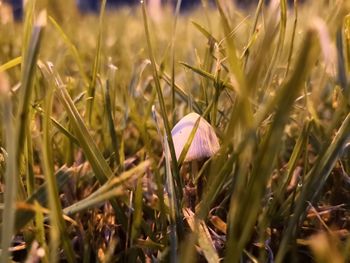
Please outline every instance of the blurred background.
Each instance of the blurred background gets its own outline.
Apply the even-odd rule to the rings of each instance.
[[[75,6],[81,13],[91,13],[98,12],[100,5],[101,0],[72,0],[66,1],[68,6],[72,6],[73,1]],[[6,0],[0,1],[3,9],[6,5],[6,9],[10,9],[13,14],[13,18],[18,21],[21,21],[23,14],[23,0]],[[202,3],[208,5],[213,5],[214,7],[215,0],[182,0],[181,5],[181,12],[185,12],[195,8]],[[139,0],[107,0],[107,7],[111,9],[120,7],[129,6],[133,6],[139,3]],[[149,4],[155,8],[159,8],[162,6],[170,6],[175,8],[177,0],[148,0]],[[255,5],[260,1],[256,0],[226,0],[235,4],[240,8],[244,8],[248,7],[252,5]],[[52,8],[57,10],[58,6],[57,1],[41,0],[41,2],[45,3]],[[294,0],[288,0],[288,4],[293,4]],[[266,0],[264,4],[269,4],[270,0]],[[306,0],[299,0],[298,3],[304,2]]]

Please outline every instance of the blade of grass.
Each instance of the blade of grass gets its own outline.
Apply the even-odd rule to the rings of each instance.
[[[183,161],[184,161],[188,151],[191,145],[196,133],[200,123],[201,117],[198,117],[194,125],[188,138],[187,139],[186,143],[185,143],[183,148],[179,157],[178,164],[180,166],[182,165]]]
[[[302,47],[296,65],[296,70],[277,95],[277,109],[272,123],[257,153],[248,187],[240,188],[244,185],[237,182],[232,198],[229,211],[227,252],[225,261],[232,260],[231,262],[238,262],[243,249],[250,237],[259,212],[261,199],[264,193],[268,179],[274,168],[274,163],[280,148],[280,144],[276,142],[276,138],[281,138],[286,121],[294,101],[302,87],[302,84],[306,77],[307,72],[314,58],[313,47],[313,41],[315,37],[315,31],[309,30]],[[246,177],[245,173],[237,175],[242,178]],[[254,192],[254,195],[249,194]]]
[[[45,234],[44,221],[44,217],[42,212],[40,212],[40,208],[41,208],[40,204],[36,201],[35,200],[34,205],[35,209],[37,210],[35,213],[35,223],[36,229],[35,234],[35,238],[38,242],[40,246],[44,248],[45,252],[45,254],[43,258],[42,259],[43,263],[48,263],[49,261],[48,257],[49,253],[48,246],[46,242]]]
[[[31,136],[27,136],[26,141],[26,146],[24,151],[26,156],[25,158],[28,162],[27,167],[26,181],[27,185],[27,192],[28,196],[32,195],[34,191],[35,183],[34,173],[33,168],[34,164],[33,155],[33,149],[32,138]],[[32,128],[30,124],[26,126],[27,131],[25,133],[30,134]],[[30,109],[29,118],[30,119],[32,118],[33,112],[32,114],[32,109]]]
[[[26,201],[27,204],[33,204],[36,200],[41,206],[45,206],[47,205],[48,195],[47,188],[47,183],[43,183]],[[58,170],[55,173],[55,178],[57,186],[57,189],[61,189],[68,181],[74,169],[63,166]],[[17,212],[16,210],[15,227],[16,231],[20,230],[35,216],[33,212],[24,210],[25,211],[19,210]]]
[[[197,234],[193,232],[187,235],[186,235],[185,239],[181,244],[179,250],[179,262],[189,262],[193,261],[194,258],[196,258],[196,252],[197,254],[196,246]]]
[[[181,206],[180,204],[182,200],[183,196],[182,190],[183,186],[182,179],[180,176],[177,163],[175,151],[173,143],[169,121],[167,115],[164,99],[160,83],[156,64],[155,59],[153,53],[148,25],[148,21],[146,12],[146,8],[143,0],[141,2],[144,25],[149,55],[153,71],[153,76],[160,106],[161,112],[166,133],[167,142],[169,146],[169,149],[172,162],[171,161],[174,183],[175,183],[174,187],[177,205],[176,207],[177,209],[176,213],[177,221],[176,219],[177,225],[177,229],[181,238],[183,232],[182,217],[182,212],[180,208]]]
[[[216,4],[220,14],[221,21],[224,31],[226,37],[225,39],[227,43],[227,58],[230,68],[230,73],[232,76],[232,81],[237,88],[238,92],[237,91],[238,96],[235,104],[232,108],[228,125],[227,124],[226,134],[224,137],[224,141],[228,141],[234,137],[242,138],[243,128],[248,126],[248,130],[252,126],[253,116],[252,106],[250,102],[251,96],[251,92],[253,89],[253,87],[247,87],[247,81],[243,73],[241,62],[237,56],[237,52],[236,45],[231,35],[232,29],[228,21],[229,21],[222,7],[220,0],[215,0]],[[235,123],[241,124],[240,126]],[[231,135],[234,133],[234,136]]]
[[[25,16],[23,28],[23,43],[21,52],[22,54],[22,58],[25,59],[25,56],[28,51],[28,49],[27,49],[29,45],[31,40],[30,40],[33,29],[34,18],[34,14],[36,2],[36,0],[29,0],[24,3],[23,7]],[[22,71],[23,69],[23,63],[22,65]]]
[[[181,98],[184,102],[188,103],[189,99],[189,95],[184,91],[184,89],[179,86],[175,83],[174,85],[175,91]],[[192,105],[194,110],[199,114],[203,113],[202,112],[200,105],[195,101],[192,101],[193,104]],[[161,77],[168,85],[171,85],[171,80],[170,76],[166,75],[168,74],[164,72],[163,73]]]
[[[106,108],[106,112],[108,120],[108,125],[110,137],[111,137],[113,150],[115,155],[114,155],[113,159],[115,160],[117,167],[120,165],[119,146],[117,138],[117,135],[114,126],[114,121],[112,107],[110,90],[111,88],[111,83],[114,83],[115,77],[115,73],[117,68],[113,65],[109,65],[108,74],[108,78],[106,82],[105,104]]]
[[[194,26],[207,38],[208,42],[207,49],[206,47],[204,58],[202,63],[201,60],[198,55],[197,59],[199,66],[199,67],[203,68],[205,71],[209,72],[212,70],[214,62],[214,54],[215,47],[220,48],[218,45],[218,42],[215,37],[213,37],[211,33],[208,32],[205,28],[193,21],[191,21]],[[211,92],[209,92],[209,80],[207,79],[202,79],[201,81],[201,85],[203,92],[202,100],[204,96],[204,102],[205,100],[206,104],[210,103],[208,102]],[[224,53],[223,49],[219,50],[223,53]]]
[[[51,229],[50,227],[49,258],[50,262],[59,262],[58,253],[60,242],[62,241],[66,256],[68,262],[75,262],[75,258],[73,248],[68,236],[66,224],[62,215],[62,209],[60,201],[58,189],[55,181],[54,170],[54,164],[52,148],[52,144],[51,121],[50,117],[52,112],[53,102],[53,92],[54,78],[52,78],[48,83],[47,93],[44,102],[44,110],[46,113],[43,119],[43,133],[42,156],[43,169],[45,178],[47,183],[48,201],[50,212],[50,219]]]
[[[175,109],[175,44],[177,29],[177,22],[182,0],[177,0],[176,5],[174,19],[172,30],[171,49],[171,109],[173,113],[172,120],[172,125],[176,124],[175,123],[176,114]]]
[[[151,161],[147,160],[139,164],[135,167],[129,170],[122,173],[117,177],[110,178],[110,179],[93,193],[84,199],[77,202],[70,206],[63,209],[64,215],[70,216],[78,212],[91,208],[104,201],[109,200],[117,196],[124,194],[125,185],[128,181],[135,180],[142,176],[146,170],[151,165]]]
[[[257,25],[259,18],[261,11],[262,13],[262,9],[264,2],[264,0],[259,0],[259,1],[256,8],[253,25],[250,32],[250,37],[248,43],[253,43],[252,42],[252,38],[253,40],[255,37]],[[246,68],[246,64],[247,65],[250,53],[249,49],[250,47],[250,45],[248,44],[246,49],[245,50],[244,55],[245,53],[244,68]]]
[[[344,56],[343,39],[342,33],[340,29],[337,32],[337,36],[336,40],[337,46],[337,59],[338,83],[339,83],[348,102],[350,102],[350,90],[348,86],[348,83],[346,71],[346,65]]]
[[[165,137],[163,143],[164,147],[165,163],[165,169],[166,182],[165,180],[167,194],[168,194],[169,205],[170,213],[169,211],[170,223],[170,231],[169,236],[170,248],[170,263],[174,263],[178,262],[177,252],[178,246],[178,240],[179,238],[177,234],[177,224],[178,226],[177,220],[179,220],[177,214],[177,210],[181,208],[177,207],[178,203],[176,200],[176,193],[174,187],[174,180],[172,176],[171,162],[169,157],[170,155],[168,142]]]
[[[1,99],[0,99],[3,115],[3,124],[5,128],[6,152],[7,150],[8,156],[6,162],[5,180],[4,203],[4,210],[2,214],[2,224],[7,227],[2,228],[1,235],[1,262],[8,262],[10,256],[9,249],[14,233],[14,225],[15,209],[17,186],[16,178],[13,176],[18,174],[16,148],[13,123],[12,120],[12,106],[10,94],[10,85],[8,77],[5,73],[0,73],[0,91]]]
[[[26,127],[28,124],[28,118],[30,102],[32,96],[34,77],[35,75],[36,63],[39,51],[43,30],[46,26],[46,22],[45,17],[46,13],[41,13],[38,18],[33,28],[33,31],[30,40],[23,55],[24,60],[22,64],[21,89],[19,102],[19,106],[16,118],[18,120],[15,133],[17,133],[18,141],[16,145],[17,162],[20,164],[20,159],[23,153],[24,148],[26,139]],[[20,200],[24,200],[26,195],[23,184],[21,178],[17,177],[18,183],[18,193]]]
[[[298,162],[307,144],[310,131],[310,121],[307,121],[304,126],[298,138],[294,147],[290,158],[287,164],[287,169],[286,173],[285,180],[283,180],[281,185],[277,191],[275,200],[280,200],[279,196],[280,197],[283,197],[282,196],[286,190],[287,186],[290,182],[292,178],[294,171],[298,164]],[[271,206],[272,208],[272,203]]]
[[[313,167],[307,175],[307,178],[299,198],[296,202],[296,207],[294,212],[283,235],[280,247],[276,256],[276,262],[283,262],[284,257],[288,249],[288,244],[293,234],[295,228],[298,224],[305,214],[307,203],[306,201],[312,202],[316,199],[328,178],[342,151],[350,136],[350,114],[348,114],[342,123],[334,138],[324,152],[318,159],[317,163]]]
[[[95,91],[97,83],[97,76],[100,70],[101,50],[102,41],[103,25],[105,10],[106,4],[106,0],[102,0],[100,8],[99,23],[99,30],[97,40],[97,44],[92,71],[92,74],[91,81],[88,88],[88,92],[87,92],[89,100],[87,100],[86,111],[88,120],[91,125],[92,111],[94,105],[95,95]]]
[[[219,157],[213,161],[214,165],[211,167],[208,180],[208,185],[205,193],[199,207],[197,215],[199,219],[204,220],[207,216],[209,212],[211,206],[219,195],[222,190],[223,185],[228,181],[230,176],[232,176],[232,170],[235,166],[237,159],[238,153],[241,151],[233,152],[228,158],[224,157],[228,155],[228,153],[232,151],[232,148],[222,146],[218,154]]]
[[[202,220],[197,219],[194,214],[191,210],[187,208],[188,209],[184,209],[184,215],[192,231],[192,232],[197,233],[198,237],[198,244],[202,251],[208,263],[215,263],[220,262],[220,260],[216,250],[215,249],[213,245],[213,241],[211,237],[207,226],[205,222]]]
[[[229,20],[226,15],[222,7],[221,2],[220,0],[215,0],[218,10],[220,14],[222,24],[226,38],[227,44],[228,44],[227,51],[228,60],[230,65],[232,74],[234,74],[236,79],[239,86],[240,92],[241,94],[245,94],[246,90],[246,86],[243,71],[238,56],[237,58],[236,49],[237,51],[236,46],[231,36],[232,29],[229,23]]]
[[[12,59],[4,64],[0,66],[0,72],[3,72],[16,66],[21,64],[22,62],[22,57],[20,56],[18,57],[17,57],[13,59]]]
[[[345,47],[345,55],[346,59],[347,71],[349,74],[350,70],[350,14],[348,14],[344,19],[344,24],[343,28]]]
[[[154,167],[153,171],[155,172],[155,179],[157,187],[157,193],[159,200],[160,217],[159,224],[159,229],[161,229],[162,233],[162,235],[166,236],[167,234],[167,220],[168,216],[166,212],[165,200],[164,193],[164,180],[159,171],[158,167]],[[154,104],[153,106],[152,104],[151,110],[153,119],[154,119],[158,135],[161,141],[162,145],[163,153],[166,154],[165,151],[164,139],[159,126],[157,115]],[[167,241],[168,240],[164,239],[163,240],[162,244],[165,245]],[[153,152],[150,150],[148,150],[148,152]]]
[[[183,163],[189,150],[196,133],[198,129],[201,118],[203,118],[209,113],[210,109],[210,107],[209,106],[205,112],[204,112],[203,116],[198,117],[193,127],[181,152],[178,160],[178,164],[180,167]]]
[[[136,189],[134,193],[133,203],[133,212],[131,228],[131,233],[130,238],[131,236],[130,243],[130,247],[132,247],[134,242],[134,240],[136,240],[140,233],[141,226],[143,213],[143,208],[142,210],[143,205],[142,198],[143,200],[142,178],[138,178],[136,185]]]
[[[112,172],[97,146],[94,142],[78,111],[75,106],[66,89],[62,81],[54,70],[53,65],[47,66],[42,64],[40,66],[41,70],[48,72],[48,75],[52,74],[54,77],[57,90],[56,94],[61,102],[64,106],[71,121],[71,123],[74,128],[74,132],[78,141],[80,145],[84,150],[84,152],[87,156],[88,160],[92,159],[91,160],[91,164],[93,168],[96,173],[97,178],[102,184],[106,182],[108,178],[112,176]]]
[[[286,71],[285,76],[287,76],[289,72],[291,62],[294,46],[294,42],[296,30],[298,18],[298,0],[294,0],[294,19],[292,35],[291,39],[290,46],[288,54],[287,67]]]
[[[199,68],[194,67],[184,62],[181,62],[179,63],[186,67],[190,69],[196,73],[208,79],[209,80],[213,81],[217,81],[216,76],[212,74],[205,71]],[[235,90],[235,87],[230,83],[224,83],[224,82],[220,80],[219,84],[226,88],[230,89],[231,90]]]
[[[280,11],[279,32],[279,38],[270,63],[267,72],[265,76],[264,85],[265,87],[269,87],[270,85],[271,80],[274,73],[274,69],[276,68],[276,64],[282,52],[285,38],[286,27],[287,21],[287,5],[286,0],[280,0]]]
[[[307,121],[304,126],[296,142],[294,147],[290,158],[287,164],[287,171],[282,176],[281,180],[279,181],[275,191],[273,193],[273,197],[267,209],[264,210],[261,216],[259,216],[258,228],[260,232],[260,242],[263,243],[269,238],[265,232],[272,220],[272,217],[281,216],[278,210],[281,206],[283,207],[287,207],[283,202],[285,197],[288,192],[288,188],[295,173],[299,162],[308,144],[308,139],[310,135],[310,121]],[[295,195],[296,189],[299,183],[297,179],[296,181],[295,190],[289,195]]]
[[[251,93],[256,96],[258,102],[265,106],[262,102],[269,99],[268,95],[271,93],[266,92],[267,86],[265,86],[263,82],[266,77],[268,66],[266,68],[266,63],[271,62],[271,57],[273,54],[274,49],[271,43],[274,43],[276,38],[278,35],[278,25],[276,24],[275,13],[272,13],[267,19],[265,29],[265,33],[261,34],[262,38],[259,45],[256,45],[256,49],[257,54],[254,58],[254,63],[248,63],[249,67],[246,68],[247,74],[246,81],[247,79],[247,86],[251,89]],[[258,37],[258,35],[255,36]]]
[[[82,60],[80,55],[76,47],[56,21],[53,17],[49,16],[49,20],[50,22],[59,34],[61,39],[64,41],[72,55],[79,69],[79,73],[80,73],[83,79],[85,87],[86,85],[87,87],[89,83],[89,79],[85,72]]]
[[[50,117],[50,118],[53,124],[57,129],[74,143],[77,145],[79,145],[79,143],[78,141],[72,133],[55,119],[51,116]],[[37,112],[41,114],[41,115],[45,115],[45,113],[43,109],[39,107],[36,107]],[[47,77],[49,76],[44,76]]]
[[[207,38],[210,43],[212,42],[213,43],[219,43],[219,41],[211,34],[202,26],[194,21],[191,21],[191,22],[198,30],[200,32]]]
[[[104,184],[113,174],[113,173],[94,141],[74,104],[57,72],[54,71],[53,66],[54,65],[48,66],[42,64],[40,67],[42,71],[45,71],[47,75],[53,74],[55,79],[56,90],[56,94],[59,100],[65,108],[67,113],[74,132],[78,141],[91,165],[95,173],[95,175],[100,184]],[[120,221],[121,225],[126,229],[127,225],[127,221],[126,216],[122,210],[122,209],[116,200],[112,198],[111,203],[116,212],[117,217]]]

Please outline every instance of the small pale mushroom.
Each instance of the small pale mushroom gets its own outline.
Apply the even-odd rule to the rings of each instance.
[[[196,199],[199,200],[202,192],[202,185],[203,181],[200,177],[197,183],[197,186],[194,185],[195,178],[197,177],[199,162],[209,158],[219,151],[220,146],[219,141],[212,126],[202,117],[196,113],[190,113],[185,116],[176,124],[172,130],[172,135],[176,157],[178,161],[197,121],[199,119],[198,127],[194,136],[192,142],[184,159],[183,162],[191,164],[192,171],[191,175],[192,179],[188,179],[185,188],[185,194],[188,203],[192,210],[195,211],[195,207]]]
[[[184,162],[189,162],[195,160],[202,160],[210,157],[217,153],[220,147],[218,139],[212,126],[202,117],[199,114],[192,112],[182,118],[174,127],[171,132],[173,140],[176,156],[177,160],[178,160],[185,145],[195,125],[196,121],[200,118],[200,122],[192,142],[184,160]]]

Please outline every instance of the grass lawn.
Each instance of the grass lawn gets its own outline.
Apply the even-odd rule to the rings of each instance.
[[[274,1],[268,5],[261,0],[243,10],[236,7],[231,1],[217,0],[215,7],[204,0],[199,8],[180,14],[168,6],[160,10],[150,9],[147,0],[131,8],[125,7],[115,10],[105,9],[106,0],[101,0],[100,14],[80,14],[73,1],[43,1],[27,0],[23,22],[15,22],[5,16],[5,6],[1,6],[0,31],[0,174],[1,262],[152,262],[325,262],[350,262],[350,2],[346,0],[294,2],[288,5],[286,0]],[[205,154],[189,159],[195,149],[202,151],[206,146],[210,148]]]

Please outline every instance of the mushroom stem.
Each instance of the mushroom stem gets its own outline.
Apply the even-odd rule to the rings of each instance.
[[[199,165],[197,160],[193,160],[191,163],[191,179],[192,183],[195,183],[195,180],[197,177],[199,169]]]

